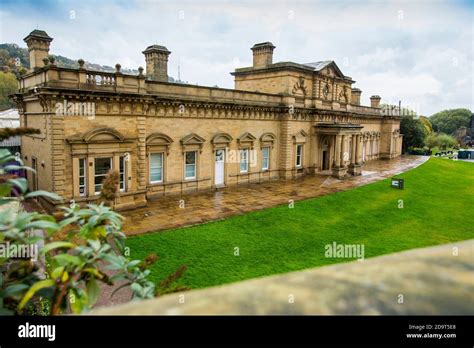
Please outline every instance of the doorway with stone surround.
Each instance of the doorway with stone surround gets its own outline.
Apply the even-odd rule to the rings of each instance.
[[[363,126],[356,124],[319,123],[318,123],[314,126],[316,135],[319,139],[319,155],[317,159],[319,162],[316,167],[321,171],[328,170],[332,170],[332,175],[337,178],[343,178],[349,173],[355,176],[360,175],[361,171],[360,169],[362,161],[361,158],[360,133]],[[329,152],[331,160],[326,159]],[[328,165],[325,161],[329,161]]]

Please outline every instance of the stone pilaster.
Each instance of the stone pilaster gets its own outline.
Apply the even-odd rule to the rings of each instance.
[[[357,137],[357,141],[356,158],[356,162],[354,162],[358,165],[361,165],[362,161],[362,154],[363,140],[363,136],[360,134],[358,134]]]
[[[51,155],[52,177],[52,191],[57,194],[66,198],[72,197],[73,195],[70,185],[66,185],[66,181],[68,183],[72,182],[72,171],[68,171],[66,176],[66,162],[65,145],[64,122],[64,116],[60,116],[53,114],[50,115],[51,121],[51,149],[52,157]]]
[[[381,130],[379,158],[385,159],[389,159],[393,157],[394,148],[393,139],[393,131],[397,125],[397,121],[386,116],[385,116],[382,122]]]
[[[137,157],[136,161],[137,165],[137,190],[145,190],[147,185],[146,168],[147,163],[146,152],[146,135],[147,137],[146,128],[146,116],[137,116]]]
[[[349,173],[355,176],[360,175],[361,175],[361,144],[362,140],[361,139],[361,135],[353,135],[352,138],[352,153],[351,164],[349,167]]]
[[[336,135],[335,152],[335,165],[332,170],[333,172],[333,176],[337,178],[341,179],[346,175],[347,171],[347,167],[345,167],[343,162],[344,152],[344,140],[345,136],[343,135]]]
[[[341,135],[336,135],[335,138],[335,154],[334,158],[335,160],[334,167],[335,167],[339,168],[341,165],[341,159],[340,155],[341,149]]]
[[[357,138],[357,136],[356,135],[352,135],[351,144],[351,162],[350,160],[351,165],[353,165],[355,164],[356,156]]]
[[[280,123],[280,167],[281,171],[280,173],[281,177],[286,179],[291,177],[292,161],[291,162],[292,154],[292,142],[291,127],[290,114],[286,114]]]
[[[345,167],[345,160],[344,156],[345,152],[345,141],[346,137],[347,136],[343,135],[341,137],[341,141],[340,158],[340,167]]]

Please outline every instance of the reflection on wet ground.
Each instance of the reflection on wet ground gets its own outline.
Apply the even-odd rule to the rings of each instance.
[[[257,184],[246,184],[225,188],[218,191],[201,192],[194,194],[179,196],[169,196],[148,202],[148,206],[121,213],[126,218],[124,230],[127,235],[137,234],[186,226],[211,221],[287,203],[291,200],[295,201],[324,195],[339,191],[357,187],[387,178],[415,167],[425,162],[430,157],[414,156],[403,156],[397,159],[387,160],[377,160],[366,163],[361,176],[347,178],[340,180],[327,175],[318,174],[293,180],[286,180],[270,181]],[[180,207],[180,200],[184,200],[184,208]]]

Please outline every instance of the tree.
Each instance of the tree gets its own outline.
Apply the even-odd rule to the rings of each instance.
[[[449,135],[445,134],[444,134],[432,133],[434,134],[429,134],[425,139],[425,144],[430,150],[433,148],[438,147],[444,150],[444,149],[451,148],[457,144],[457,142],[455,138]]]
[[[425,132],[425,128],[423,124],[419,119],[412,116],[402,116],[400,123],[400,133],[403,134],[403,152],[406,152],[409,148],[418,147],[423,147],[426,133]]]
[[[429,134],[425,139],[425,147],[426,145],[429,149],[430,150],[436,147],[439,147],[440,145],[439,138],[438,134]]]
[[[434,130],[440,133],[452,134],[458,129],[463,126],[469,128],[471,116],[472,114],[470,110],[462,108],[458,109],[453,109],[441,111],[431,116],[430,120],[433,125]]]
[[[429,118],[424,116],[420,116],[420,121],[422,122],[425,129],[426,134],[432,134],[433,132],[433,128],[432,123],[431,123]]]
[[[445,134],[439,134],[438,136],[439,140],[439,144],[440,148],[444,150],[444,149],[451,148],[457,144],[457,142],[455,138],[449,135]]]
[[[17,92],[18,88],[18,83],[15,75],[9,72],[0,72],[0,110],[3,110],[14,107],[14,102],[9,99],[7,95]]]

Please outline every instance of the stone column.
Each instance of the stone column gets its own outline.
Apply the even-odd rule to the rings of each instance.
[[[377,138],[377,145],[376,149],[377,155],[377,159],[381,158],[380,157],[380,134]]]
[[[352,157],[351,164],[349,168],[349,172],[354,176],[361,175],[361,160],[362,138],[360,134],[358,135],[353,135],[353,139],[354,145],[352,149]]]
[[[342,135],[341,138],[341,142],[340,159],[340,165],[341,167],[345,167],[344,157],[345,149],[345,140],[346,136],[344,135]]]
[[[356,164],[360,165],[362,161],[362,154],[363,138],[361,134],[358,134],[357,137],[357,142],[356,159]]]
[[[146,117],[143,113],[142,115],[136,117],[137,140],[136,145],[136,156],[133,152],[131,155],[132,157],[131,161],[135,161],[136,165],[136,172],[137,178],[132,181],[128,183],[131,191],[142,191],[139,195],[135,194],[135,207],[144,206],[147,202],[146,194],[147,178],[146,174],[147,170],[146,143],[147,130]],[[133,178],[133,173],[126,174]]]
[[[290,114],[284,114],[280,123],[280,154],[279,159],[280,177],[284,179],[290,179],[292,175],[292,157],[293,145],[291,133],[291,119]]]
[[[333,173],[332,175],[337,178],[339,179],[343,179],[347,172],[347,167],[344,167],[343,159],[344,153],[344,142],[345,136],[343,135],[338,134],[337,136],[336,134],[335,155],[335,165],[333,168]]]
[[[335,150],[335,167],[339,168],[341,165],[341,159],[340,155],[341,151],[341,135],[336,135]]]
[[[357,135],[353,134],[355,135],[352,135],[352,139],[351,142],[352,146],[351,151],[351,165],[354,165],[356,161],[356,155],[357,139]]]

